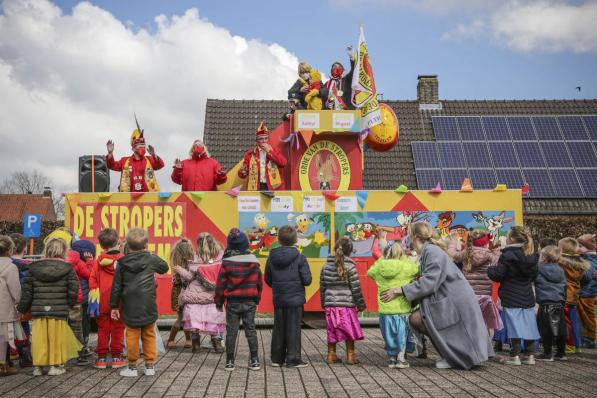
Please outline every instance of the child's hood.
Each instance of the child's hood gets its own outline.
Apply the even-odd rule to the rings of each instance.
[[[102,271],[113,274],[115,270],[115,265],[118,260],[124,256],[119,252],[112,253],[108,252],[109,253],[104,253],[99,256],[98,259],[99,266],[101,267]]]
[[[269,260],[271,265],[277,269],[281,269],[289,267],[301,254],[296,247],[285,246],[281,246],[272,250],[269,255]]]
[[[403,275],[411,274],[417,266],[414,262],[404,259],[378,259],[379,267],[379,273],[383,278],[388,279],[393,279],[400,276],[400,274],[405,274]]]
[[[502,256],[509,260],[512,266],[522,275],[526,277],[534,277],[536,275],[538,267],[538,257],[539,257],[537,253],[533,253],[529,255],[525,255],[521,246],[523,245],[509,245],[504,248],[502,252]]]
[[[558,283],[565,282],[565,276],[562,268],[556,264],[550,263],[544,263],[539,265],[539,272],[548,282],[553,283]]]
[[[120,259],[118,261],[119,266],[126,268],[127,271],[134,273],[139,273],[147,269],[154,260],[154,256],[150,252],[146,251],[136,251],[138,252],[133,252],[126,255]]]
[[[585,272],[590,268],[590,264],[580,256],[568,256],[562,255],[559,260],[559,265],[563,268],[567,270],[569,275],[575,278],[577,277],[580,279]]]
[[[492,259],[492,253],[489,249],[481,247],[474,247],[472,251],[472,256],[471,258],[473,267],[478,267],[486,264],[490,265],[492,264],[488,264]]]
[[[67,262],[54,259],[45,259],[33,263],[29,271],[32,276],[36,279],[45,282],[54,282],[64,278],[68,273],[72,271],[72,266]]]

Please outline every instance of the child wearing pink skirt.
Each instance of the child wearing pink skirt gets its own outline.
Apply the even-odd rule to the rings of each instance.
[[[226,330],[226,316],[225,312],[218,311],[214,302],[215,286],[221,266],[222,246],[208,233],[201,233],[197,240],[197,257],[195,261],[188,264],[188,269],[178,266],[173,268],[188,285],[181,293],[178,301],[183,307],[183,314],[184,330],[191,332],[193,352],[199,352],[201,348],[200,341],[202,335],[210,336],[213,348],[218,353],[224,352],[218,336]]]
[[[360,363],[356,356],[354,342],[364,338],[358,318],[358,312],[364,311],[366,307],[362,293],[360,281],[354,261],[349,257],[353,250],[352,242],[347,238],[341,238],[336,245],[335,254],[328,257],[327,262],[322,269],[320,279],[320,289],[321,305],[325,308],[328,346],[327,363],[332,364],[340,361],[337,356],[336,351],[337,343],[344,341],[346,345],[347,358],[346,363],[350,365]]]

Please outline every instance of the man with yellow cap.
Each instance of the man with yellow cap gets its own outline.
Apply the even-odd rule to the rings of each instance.
[[[153,146],[147,146],[147,150],[150,156],[146,156],[146,143],[143,135],[144,133],[137,121],[137,129],[132,132],[131,139],[131,145],[134,155],[122,157],[118,162],[113,157],[114,143],[111,139],[107,143],[108,154],[106,158],[108,168],[115,171],[121,171],[121,176],[119,188],[119,192],[156,192],[160,190],[155,175],[155,171],[164,167],[164,161],[156,154]]]

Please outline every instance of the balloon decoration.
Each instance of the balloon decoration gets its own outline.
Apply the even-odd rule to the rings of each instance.
[[[382,121],[382,123],[372,127],[369,132],[365,140],[365,144],[373,150],[382,152],[387,151],[394,147],[398,140],[399,136],[399,124],[396,115],[390,106],[382,103],[380,106],[380,110]]]

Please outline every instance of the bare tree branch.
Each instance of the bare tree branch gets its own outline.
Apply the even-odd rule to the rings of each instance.
[[[0,193],[11,194],[42,194],[46,187],[52,188],[53,184],[51,179],[38,170],[31,171],[18,171],[13,173],[0,184]],[[64,199],[61,195],[56,195],[52,195],[52,199],[56,214],[58,219],[63,219],[65,210]]]

